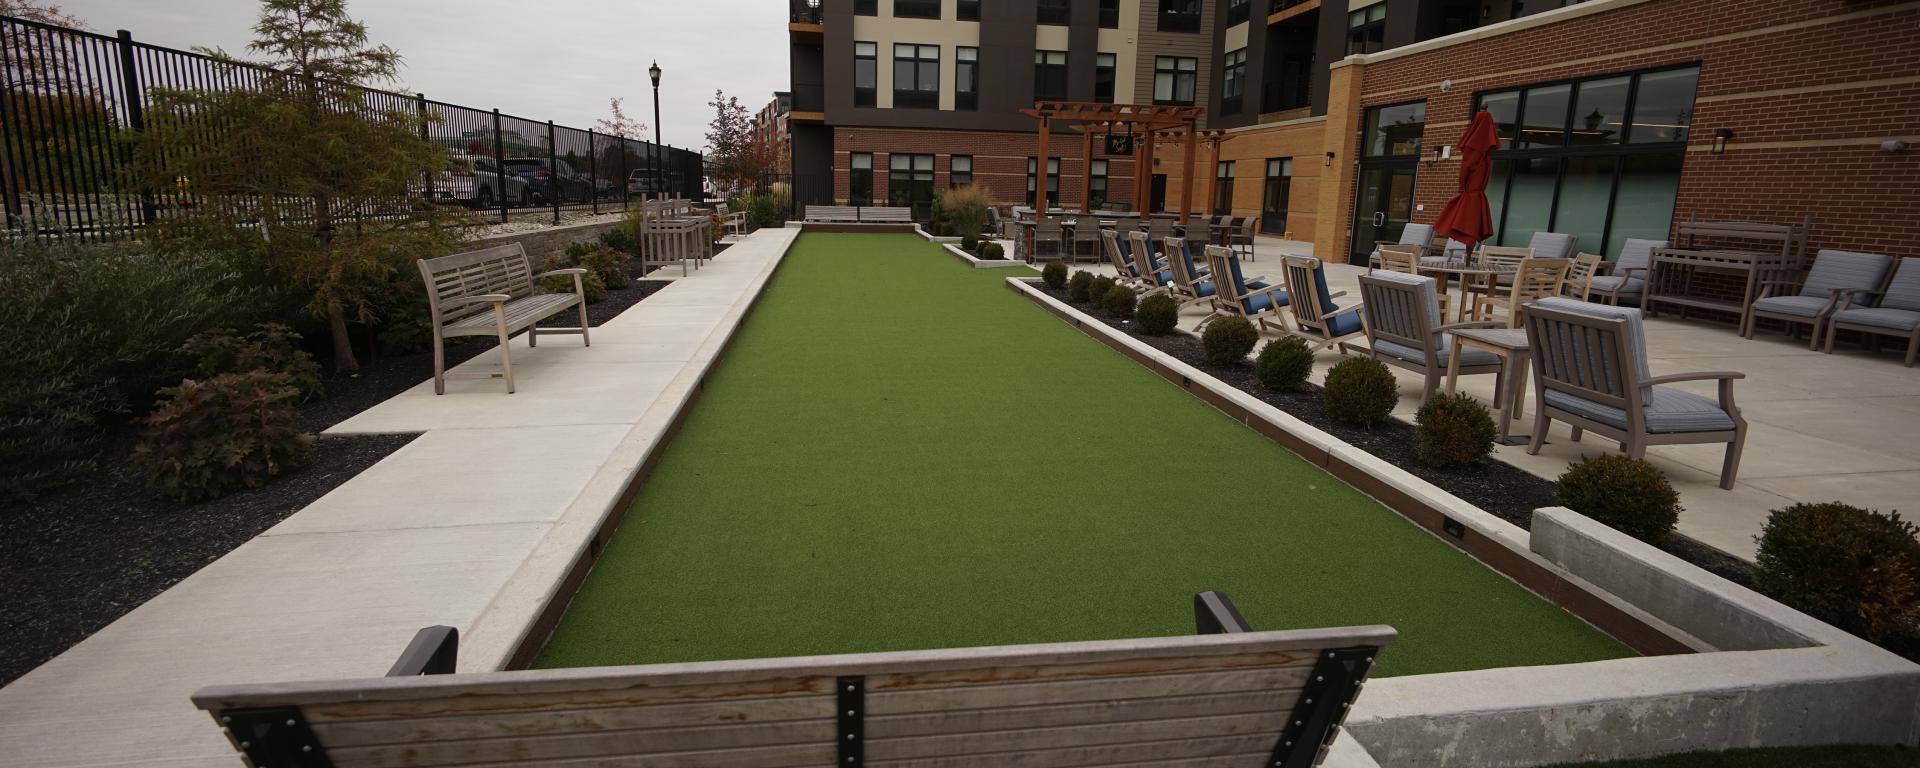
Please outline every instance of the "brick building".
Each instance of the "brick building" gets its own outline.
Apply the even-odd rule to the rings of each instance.
[[[789,117],[792,103],[791,93],[786,91],[776,91],[769,103],[756,113],[752,119],[751,130],[758,146],[777,148],[779,156],[774,159],[775,172],[780,175],[792,174],[792,161]]]

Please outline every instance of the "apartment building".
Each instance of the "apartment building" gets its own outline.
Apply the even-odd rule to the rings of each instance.
[[[789,117],[792,105],[792,94],[787,91],[775,91],[769,103],[756,112],[752,119],[751,130],[758,146],[771,148],[778,153],[774,161],[775,174],[784,176],[792,173],[792,163],[790,125]]]
[[[1491,189],[1498,243],[1520,242],[1541,229],[1580,234],[1582,249],[1614,255],[1628,237],[1664,236],[1677,216],[1813,223],[1815,246],[1911,253],[1920,221],[1901,211],[1920,198],[1920,167],[1908,145],[1918,144],[1920,5],[1898,0],[1103,0],[791,0],[795,184],[801,201],[917,205],[948,184],[979,182],[1008,203],[1031,199],[1035,184],[1046,183],[1050,202],[1080,206],[1079,174],[1091,163],[1092,202],[1256,216],[1264,232],[1310,241],[1324,258],[1360,257],[1413,222],[1431,222],[1457,185],[1458,160],[1446,150],[1476,110],[1492,112],[1503,136]],[[1034,119],[1018,112],[1043,99],[1196,105],[1206,108],[1203,126],[1228,132],[1185,201],[1179,163],[1154,161],[1144,190],[1134,190],[1134,157],[1081,156],[1083,143],[1054,137],[1040,182]]]

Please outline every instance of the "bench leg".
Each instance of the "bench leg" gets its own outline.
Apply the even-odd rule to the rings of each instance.
[[[583,340],[583,346],[591,347],[589,334],[587,309],[584,300],[576,305],[578,309],[580,333]]]
[[[504,376],[508,395],[515,392],[510,356],[509,338],[503,305],[495,304],[495,310],[497,322],[499,346]]]
[[[536,320],[535,324],[528,327],[529,347],[537,347],[537,342],[538,326]]]
[[[434,383],[436,395],[443,395],[445,390],[444,377],[444,341],[436,329],[433,342]]]

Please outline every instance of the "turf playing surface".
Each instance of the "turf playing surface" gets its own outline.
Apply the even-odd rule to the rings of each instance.
[[[1229,593],[1256,630],[1389,623],[1401,633],[1374,671],[1390,675],[1618,658],[1631,651],[1419,530],[1394,513],[1057,319],[1005,287],[1006,270],[972,270],[913,235],[811,233],[799,238],[536,664],[565,667],[1191,634],[1191,594],[1211,588]]]

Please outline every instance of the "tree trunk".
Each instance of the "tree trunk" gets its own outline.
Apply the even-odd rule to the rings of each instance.
[[[360,367],[351,346],[347,322],[343,311],[338,305],[328,308],[328,319],[334,355],[334,369],[336,373],[356,370]]]

